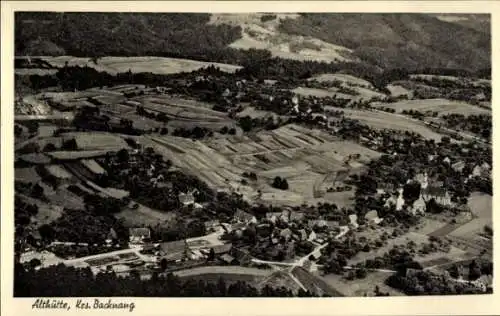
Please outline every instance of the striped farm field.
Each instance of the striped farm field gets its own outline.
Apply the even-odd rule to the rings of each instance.
[[[431,111],[435,111],[440,114],[461,114],[465,116],[483,114],[491,115],[491,111],[481,107],[476,106],[463,102],[455,101],[444,99],[420,99],[418,100],[404,100],[392,103],[375,103],[371,106],[378,107],[384,107],[393,109],[399,113],[405,110],[417,110],[421,112]]]
[[[104,57],[99,59],[97,64],[93,63],[90,58],[83,57],[63,56],[52,57],[48,56],[39,57],[55,67],[63,68],[67,61],[69,66],[78,66],[83,67],[85,66],[94,68],[98,71],[103,71],[111,74],[124,73],[130,70],[134,73],[143,73],[143,72],[159,74],[170,74],[184,72],[189,72],[212,65],[218,67],[223,71],[231,73],[236,71],[240,66],[219,63],[205,62],[186,59],[182,59],[163,57],[151,57],[147,56],[133,57]]]
[[[317,130],[312,130],[292,124],[270,131],[262,131],[250,137],[244,136],[234,136],[198,141],[169,136],[155,137],[147,137],[158,151],[180,168],[199,177],[210,186],[218,189],[239,190],[246,199],[260,203],[271,203],[275,205],[299,205],[305,202],[312,203],[330,201],[337,195],[323,197],[314,193],[317,184],[319,184],[318,190],[324,193],[331,184],[323,181],[326,175],[346,168],[344,162],[350,155],[358,156],[350,159],[350,169],[362,168],[368,161],[379,156],[379,153],[355,143],[337,139],[333,136]],[[285,177],[289,184],[289,191],[275,190],[271,185],[275,176]],[[351,203],[352,191],[339,196],[343,205],[347,206]],[[244,172],[255,172],[258,180],[242,182]]]

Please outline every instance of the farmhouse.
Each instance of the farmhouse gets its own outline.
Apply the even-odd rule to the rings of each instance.
[[[130,228],[129,231],[129,242],[132,244],[141,244],[147,241],[151,238],[151,233],[149,228]]]

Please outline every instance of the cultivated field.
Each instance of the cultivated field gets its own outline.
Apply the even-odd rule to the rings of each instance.
[[[414,132],[419,134],[426,138],[440,141],[444,135],[435,132],[429,128],[422,122],[415,121],[403,116],[389,113],[349,109],[341,109],[346,117],[357,120],[364,124],[376,129],[387,129],[387,128],[396,130]],[[339,110],[338,108],[328,107],[324,107],[330,110]]]
[[[334,175],[339,171],[357,169],[381,154],[351,142],[341,141],[330,135],[318,130],[312,130],[291,124],[272,131],[262,131],[251,137],[243,136],[234,136],[226,138],[208,140],[203,142],[169,136],[157,137],[144,137],[146,144],[151,145],[177,166],[195,174],[214,188],[236,190],[243,194],[247,199],[276,204],[299,205],[305,202],[313,203],[326,200],[315,198],[314,190],[324,191],[333,184]],[[285,177],[289,184],[289,190],[283,191],[269,187],[275,176]],[[246,185],[241,184],[243,172],[255,172],[258,177],[257,181],[248,180]],[[360,154],[360,158],[347,164],[343,162],[351,154]],[[325,176],[332,176],[332,183],[324,182]],[[261,191],[260,198],[258,192]]]
[[[336,74],[323,74],[312,77],[311,80],[315,80],[319,82],[324,82],[341,81],[345,83],[349,83],[365,87],[373,90],[373,86],[370,82],[360,78],[351,75],[338,73],[334,73]]]
[[[403,95],[408,95],[410,99],[413,95],[413,93],[409,90],[400,85],[394,84],[390,84],[385,87],[390,91],[391,95],[391,96],[396,97]]]
[[[164,212],[157,210],[152,209],[141,204],[140,203],[138,209],[126,208],[114,216],[119,219],[123,219],[125,227],[133,227],[154,226],[157,224],[164,225],[168,225],[168,223],[175,219],[175,212]]]
[[[338,89],[334,87],[326,89],[311,88],[303,87],[298,87],[294,89],[293,88],[292,92],[299,95],[306,96],[315,96],[320,98],[337,96],[335,97],[340,98],[357,100],[359,97],[354,96],[338,92],[337,93]]]
[[[198,69],[212,65],[218,67],[223,71],[231,73],[242,67],[234,65],[198,61],[186,59],[182,59],[162,57],[149,57],[145,56],[137,57],[106,57],[100,58],[96,64],[89,58],[66,56],[53,57],[45,56],[40,58],[55,67],[62,68],[67,61],[69,66],[86,66],[94,68],[99,71],[107,72],[111,74],[122,73],[126,72],[130,70],[134,73],[141,73],[146,72],[158,74],[168,74],[194,71]]]
[[[424,99],[420,100],[404,100],[393,103],[373,103],[372,106],[377,107],[385,107],[395,109],[398,114],[404,110],[417,110],[422,112],[431,111],[435,111],[439,113],[439,115],[453,113],[466,115],[466,116],[470,115],[487,114],[491,115],[491,111],[484,108],[479,107],[463,102],[441,99]]]
[[[478,234],[482,232],[485,225],[492,225],[493,218],[492,217],[492,196],[485,194],[477,193],[473,193],[469,199],[468,204],[476,218],[452,231],[450,235],[454,237],[465,238],[463,239],[471,240],[475,239]]]
[[[36,171],[34,167],[27,167],[25,168],[15,168],[14,174],[16,183],[18,181],[24,183],[36,183],[41,180],[41,178]]]

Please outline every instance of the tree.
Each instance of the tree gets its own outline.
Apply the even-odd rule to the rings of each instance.
[[[356,270],[356,278],[360,279],[364,279],[367,275],[367,270],[363,267],[362,267]]]
[[[211,248],[209,254],[207,258],[208,261],[214,261],[215,259],[215,253],[214,248]]]
[[[40,236],[45,240],[51,242],[55,237],[56,233],[54,229],[49,225],[47,224],[45,224],[41,226],[40,225],[39,230]]]
[[[275,188],[281,188],[281,185],[282,181],[281,177],[277,176],[276,176],[273,181],[272,186]]]
[[[120,162],[124,163],[129,161],[129,153],[127,149],[122,149],[117,152],[117,157]]]
[[[34,268],[39,266],[41,265],[41,261],[37,258],[33,258],[35,259],[30,260],[29,264],[30,268],[34,269]]]
[[[283,190],[288,190],[289,186],[287,180],[283,178],[281,183],[281,187],[279,187]]]
[[[491,226],[487,225],[485,225],[484,228],[485,235],[486,233],[488,236],[492,236],[493,234],[493,230]]]
[[[72,139],[67,140],[63,142],[62,147],[62,149],[67,150],[77,150],[78,148],[78,146],[76,141],[73,137]]]
[[[44,146],[43,150],[44,152],[48,152],[57,150],[57,149],[54,144],[50,143],[48,143]]]
[[[162,258],[160,261],[160,267],[162,271],[165,271],[167,268],[168,263],[167,262],[166,258]]]
[[[479,264],[474,260],[469,264],[469,280],[474,280],[478,279],[481,275],[481,268]]]
[[[416,200],[420,197],[420,193],[421,187],[420,183],[416,181],[411,181],[411,182],[404,185],[403,190],[403,198],[408,202],[412,202]]]

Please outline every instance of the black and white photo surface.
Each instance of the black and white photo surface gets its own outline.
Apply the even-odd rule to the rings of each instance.
[[[14,214],[15,218],[14,297],[349,297],[484,294],[493,293],[491,24],[489,14],[354,13],[237,13],[15,12],[14,176],[15,180]]]

